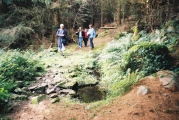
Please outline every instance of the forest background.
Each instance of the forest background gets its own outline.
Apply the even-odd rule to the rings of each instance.
[[[164,25],[169,21],[177,18],[179,9],[177,0],[0,0],[0,47],[7,48],[16,48],[25,49],[31,47],[36,50],[39,46],[44,45],[45,47],[49,47],[49,45],[56,46],[55,35],[56,31],[59,27],[60,22],[61,23],[65,24],[65,28],[68,29],[68,43],[73,42],[74,31],[80,26],[86,29],[91,22],[96,29],[103,27],[107,24],[111,22],[110,27],[117,27],[126,24],[128,25],[128,31],[130,31],[130,28],[136,24],[134,23],[138,23],[138,29],[142,30],[151,31],[160,28]]]

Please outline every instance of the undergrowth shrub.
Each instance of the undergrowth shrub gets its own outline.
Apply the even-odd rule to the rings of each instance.
[[[3,47],[19,48],[24,48],[30,44],[29,39],[29,38],[34,32],[32,28],[21,25],[18,25],[12,28],[2,29],[0,32],[0,44],[1,42],[0,46]]]
[[[111,84],[111,85],[108,90],[108,96],[110,96],[114,97],[119,95],[123,95],[124,94],[131,89],[131,86],[135,84],[139,81],[140,77],[137,72],[131,72],[133,73],[127,72],[129,73],[125,75],[123,79],[120,79],[115,82],[116,83]]]
[[[122,95],[123,94],[130,89],[132,85],[136,83],[141,77],[137,71],[132,72],[131,73],[129,68],[128,72],[125,72],[121,70],[121,66],[123,65],[125,61],[123,60],[124,56],[124,55],[134,43],[135,41],[132,40],[132,34],[130,33],[128,34],[122,34],[119,38],[118,40],[114,40],[108,43],[107,45],[99,56],[98,61],[97,63],[100,69],[101,77],[100,85],[108,92],[108,96],[106,97],[114,97],[118,95]]]
[[[15,50],[13,51],[9,51],[7,52],[0,50],[0,89],[0,105],[2,105],[6,103],[14,91],[14,89],[19,87],[21,88],[31,83],[27,82],[28,81],[32,81],[36,79],[34,78],[40,75],[40,74],[44,72],[43,66],[36,60],[33,59],[31,53],[24,52],[19,52]]]
[[[23,49],[28,48],[29,45],[32,45],[43,44],[42,40],[44,36],[48,38],[53,41],[54,41],[55,38],[50,38],[55,35],[52,35],[58,27],[58,25],[53,21],[54,17],[54,11],[48,7],[44,7],[44,5],[37,5],[39,4],[31,6],[23,7],[18,7],[14,10],[5,14],[1,15],[0,13],[0,25],[2,28],[0,31],[0,47],[3,48],[5,47],[14,49],[21,48]],[[50,0],[33,0],[37,2],[34,3],[43,3],[48,4]],[[18,1],[18,3],[23,3],[23,0]]]
[[[168,49],[166,46],[159,44],[151,42],[145,42],[138,45],[136,45],[129,49],[127,53],[124,55],[124,59],[125,63],[123,66],[122,70],[126,71],[126,70],[130,68],[132,72],[138,69],[139,71],[143,72],[144,76],[147,75],[148,75],[163,69],[171,69],[171,58],[168,53],[169,53]]]
[[[148,33],[145,31],[141,31],[138,33],[140,37],[139,37],[137,41],[133,41],[133,34],[129,33],[122,33],[117,35],[113,41],[109,42],[102,52],[99,56],[97,61],[99,68],[100,66],[101,79],[100,84],[103,88],[107,90],[109,94],[108,93],[109,97],[111,96],[115,96],[123,94],[128,90],[129,90],[131,86],[141,78],[147,75],[149,75],[163,69],[173,70],[172,63],[173,59],[169,56],[169,52],[170,52],[168,48],[177,44],[178,42],[178,38],[179,36],[175,33],[170,33],[172,32],[167,33],[166,29],[162,29],[160,30],[156,30],[150,33]],[[129,77],[132,76],[134,77]]]

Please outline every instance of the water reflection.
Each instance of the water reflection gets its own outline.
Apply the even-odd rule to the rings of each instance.
[[[100,90],[98,86],[89,86],[87,87],[81,88],[79,89],[77,94],[79,95],[79,99],[83,102],[89,103],[92,102],[102,100],[106,98],[106,92],[102,90]]]

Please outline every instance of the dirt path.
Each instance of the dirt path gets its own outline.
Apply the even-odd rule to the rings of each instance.
[[[94,51],[97,50],[104,48],[104,47],[106,44],[108,42],[114,39],[110,37],[106,37],[102,38],[95,38],[94,41],[94,48],[95,46]],[[88,39],[88,46],[86,47],[79,48],[77,44],[78,43],[76,43],[72,45],[76,47],[73,49],[76,49],[72,52],[76,52],[76,53],[80,51],[84,53],[88,52],[92,52],[91,48],[90,50],[90,44]],[[66,47],[67,50],[70,49],[71,46],[70,45]]]

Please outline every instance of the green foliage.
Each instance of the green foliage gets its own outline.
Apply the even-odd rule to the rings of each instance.
[[[0,88],[0,106],[4,104],[8,101],[8,98],[10,94],[9,95],[8,91],[3,88]]]
[[[133,41],[133,34],[129,33],[122,33],[116,37],[113,41],[109,42],[100,55],[99,55],[97,64],[100,68],[101,76],[101,81],[100,83],[102,87],[103,87],[109,92],[108,97],[113,96],[120,95],[124,93],[128,90],[130,89],[130,87],[142,77],[156,72],[162,69],[173,69],[172,64],[172,60],[170,56],[169,57],[169,52],[168,47],[171,46],[175,45],[178,38],[178,34],[174,34],[169,37],[169,34],[166,34],[166,31],[162,29],[163,30],[156,30],[152,33],[148,33],[144,31],[141,31],[138,33],[139,37],[137,41]],[[132,76],[134,77],[129,77]]]
[[[5,102],[7,102],[11,94],[12,93],[13,93],[15,88],[19,87],[23,87],[26,86],[27,81],[31,81],[35,80],[35,77],[39,76],[39,74],[43,72],[43,67],[38,61],[33,59],[32,54],[33,53],[24,52],[24,54],[14,50],[15,51],[8,51],[6,52],[1,50],[0,53],[0,92],[0,103],[5,104]]]
[[[122,37],[126,35],[126,33],[124,32],[122,33],[117,34],[114,38],[114,40],[119,40],[121,36]]]
[[[122,33],[118,40],[114,40],[107,44],[107,45],[100,55],[99,58],[98,62],[98,66],[100,66],[101,78],[101,80],[100,85],[105,88],[108,92],[108,97],[113,97],[115,96],[124,94],[127,90],[129,90],[131,86],[136,82],[134,81],[138,81],[140,77],[139,73],[137,72],[130,73],[130,72],[125,73],[125,72],[121,70],[121,66],[123,65],[125,61],[123,60],[124,56],[123,58],[124,55],[133,44],[132,35],[131,33],[127,34],[126,33]],[[129,76],[134,76],[132,77]]]
[[[6,47],[11,45],[14,44],[14,46],[17,46],[22,48],[22,45],[25,46],[29,44],[28,36],[34,32],[30,27],[26,27],[22,25],[18,25],[15,27],[6,29],[2,29],[0,32],[0,43],[1,43],[0,45],[5,46],[6,46]]]
[[[124,94],[132,88],[130,87],[138,82],[140,77],[137,73],[138,72],[134,73],[136,72],[131,72],[133,73],[128,73],[126,76],[125,75],[123,79],[120,79],[111,85],[108,90],[108,96],[113,97],[120,95],[123,95]]]
[[[42,44],[41,39],[44,36],[48,37],[51,35],[52,31],[56,30],[58,28],[56,23],[54,23],[53,18],[54,20],[54,15],[51,13],[55,12],[51,9],[42,7],[39,5],[40,6],[35,6],[27,8],[23,7],[18,8],[11,12],[9,12],[5,14],[0,15],[0,24],[2,27],[2,29],[0,31],[0,46],[2,47],[15,48],[20,48],[24,49],[33,44],[37,45],[40,41],[40,44]]]
[[[53,1],[49,0],[32,0],[32,2],[37,3],[37,2],[46,3],[44,4],[48,5]]]
[[[10,4],[11,6],[14,2],[18,4],[26,3],[30,1],[31,2],[32,1],[34,3],[40,2],[41,3],[46,3],[44,4],[49,5],[51,2],[51,0],[3,0],[4,3],[9,6]]]
[[[145,42],[138,45],[136,45],[129,49],[127,53],[124,56],[125,63],[122,69],[125,71],[126,70],[129,68],[133,71],[137,70],[142,71],[144,75],[148,75],[152,73],[156,72],[162,69],[169,69],[171,68],[171,64],[170,62],[171,60],[168,54],[169,52],[167,47],[163,45],[150,42]]]
[[[12,5],[13,4],[13,0],[3,0],[3,2],[7,5]]]
[[[164,27],[164,28],[166,31],[167,32],[174,32],[178,33],[179,31],[179,19],[174,19],[176,20],[172,20],[168,21]]]
[[[36,68],[34,68],[34,63],[28,62],[27,59],[24,58],[20,56],[12,56],[12,58],[4,59],[1,64],[1,68],[0,71],[2,76],[4,76],[4,79],[14,79],[15,81],[18,80],[31,80],[34,75],[34,72],[36,72]]]

